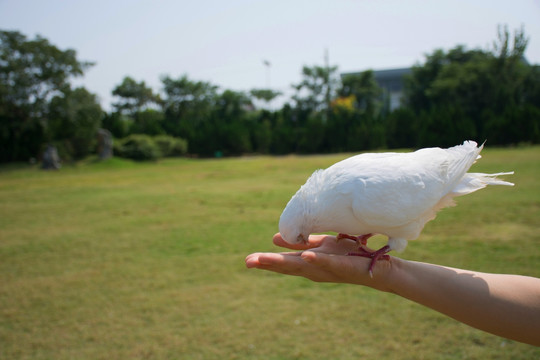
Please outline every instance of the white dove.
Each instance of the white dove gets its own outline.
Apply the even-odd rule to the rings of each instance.
[[[280,217],[279,230],[284,240],[292,244],[306,242],[310,234],[330,231],[339,233],[338,238],[347,238],[356,240],[359,244],[359,252],[348,254],[372,258],[369,270],[370,276],[377,260],[390,258],[386,254],[392,250],[400,252],[406,248],[408,240],[417,239],[426,223],[435,218],[438,210],[455,204],[453,198],[471,193],[490,185],[515,185],[498,179],[497,176],[514,174],[511,172],[488,174],[467,172],[474,162],[482,156],[478,155],[484,146],[477,147],[477,143],[473,141],[466,141],[461,145],[446,149],[436,148],[427,148],[408,153],[367,153],[354,156],[339,162],[324,170],[316,170],[307,181],[290,200]],[[374,234],[381,234],[389,237],[387,245],[376,251],[366,248],[367,239]]]

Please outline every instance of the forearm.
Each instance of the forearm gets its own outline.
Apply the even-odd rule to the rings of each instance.
[[[391,281],[388,285],[391,292],[433,309],[471,326],[494,334],[534,345],[540,346],[540,279],[515,275],[487,274],[392,258],[392,272]]]

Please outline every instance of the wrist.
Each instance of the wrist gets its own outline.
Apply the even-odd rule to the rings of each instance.
[[[403,273],[403,262],[406,261],[391,255],[389,260],[381,260],[376,263],[373,272],[373,279],[368,276],[368,280],[367,284],[363,284],[371,287],[377,290],[392,293],[396,293],[398,283],[399,283]]]

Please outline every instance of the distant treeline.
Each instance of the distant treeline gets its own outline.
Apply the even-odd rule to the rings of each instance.
[[[41,37],[30,40],[18,32],[0,30],[0,162],[25,161],[39,156],[47,144],[55,144],[64,160],[76,160],[95,152],[98,128],[108,129],[116,139],[116,154],[141,159],[188,154],[195,156],[226,156],[250,153],[269,154],[349,152],[387,148],[415,148],[429,146],[451,146],[468,139],[488,141],[490,145],[507,145],[523,143],[540,143],[540,66],[528,64],[523,56],[528,42],[522,29],[511,36],[506,28],[501,27],[492,48],[485,50],[456,47],[448,51],[437,50],[427,55],[424,63],[413,66],[411,74],[404,78],[405,89],[401,107],[390,112],[388,94],[377,85],[372,70],[339,79],[336,66],[303,66],[301,83],[293,85],[296,94],[279,110],[270,110],[268,105],[281,94],[270,89],[254,89],[248,92],[224,90],[208,82],[191,80],[185,75],[175,78],[166,76],[161,79],[162,88],[159,93],[128,76],[111,91],[117,101],[112,112],[103,112],[96,96],[83,88],[72,88],[70,78],[81,75],[92,63],[78,61],[74,50],[60,50]]]

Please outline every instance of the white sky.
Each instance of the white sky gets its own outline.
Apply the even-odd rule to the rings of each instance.
[[[190,79],[208,81],[225,89],[242,90],[269,87],[290,94],[290,85],[299,82],[302,65],[323,65],[325,48],[329,51],[330,64],[338,66],[340,72],[406,67],[424,61],[424,55],[438,48],[447,50],[459,44],[472,48],[488,49],[496,38],[498,24],[507,24],[510,32],[523,26],[530,41],[525,55],[531,63],[540,64],[540,0],[441,0],[435,1],[407,0],[190,0],[130,0],[0,0],[0,30],[17,30],[31,38],[39,34],[61,49],[73,48],[77,51],[78,59],[97,62],[79,82],[99,96],[105,109],[110,109],[111,90],[128,75],[139,81],[143,80],[156,91],[161,89],[160,76],[167,75],[176,78],[186,73]],[[269,76],[262,60],[271,62]]]

